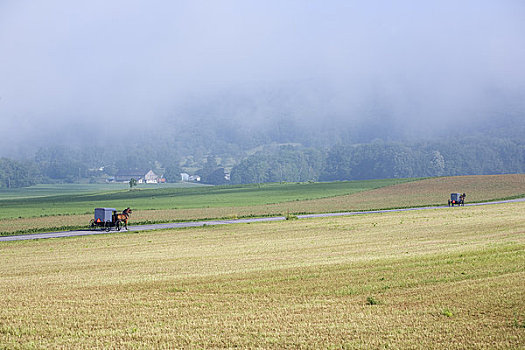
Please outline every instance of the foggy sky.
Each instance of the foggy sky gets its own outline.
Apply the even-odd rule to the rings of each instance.
[[[288,118],[314,125],[327,122],[344,126],[368,121],[408,126],[410,132],[427,133],[456,126],[458,121],[501,118],[501,104],[509,104],[512,112],[525,115],[525,1],[352,1],[348,0],[318,1],[293,0],[259,1],[149,1],[117,0],[64,1],[0,0],[0,157],[28,144],[43,144],[63,138],[64,142],[90,142],[116,128],[125,133],[138,133],[167,125],[175,129],[182,120],[192,119],[199,110],[210,118],[221,118],[247,128]]]

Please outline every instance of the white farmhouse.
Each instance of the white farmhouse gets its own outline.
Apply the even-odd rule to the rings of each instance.
[[[115,179],[116,182],[129,182],[132,178],[136,180],[138,184],[147,183],[157,183],[161,182],[161,177],[154,173],[153,170],[138,170],[126,170],[120,171],[116,174]]]

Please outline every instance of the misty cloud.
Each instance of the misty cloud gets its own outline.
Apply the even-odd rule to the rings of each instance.
[[[222,119],[225,125],[248,129],[262,129],[277,121],[316,126],[332,123],[336,128],[356,125],[387,126],[401,137],[421,133],[426,134],[478,120],[501,118],[501,104],[513,106],[510,113],[524,115],[525,85],[525,6],[522,1],[442,1],[431,4],[408,1],[394,2],[322,1],[148,1],[49,1],[43,2],[7,0],[0,3],[0,155],[13,151],[27,142],[40,144],[61,139],[65,142],[92,142],[110,137],[117,131],[122,135],[143,133],[162,127],[176,128],[185,126],[189,120],[205,123],[211,119]]]

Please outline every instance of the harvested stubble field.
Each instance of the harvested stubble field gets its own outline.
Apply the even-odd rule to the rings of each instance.
[[[423,211],[199,228],[5,243],[0,246],[0,348],[313,348],[479,349],[522,348],[525,342],[525,202],[477,207],[449,208]]]
[[[371,182],[341,183],[314,184],[317,188],[308,195],[321,197],[323,193],[331,197],[311,200],[288,200],[286,198],[305,197],[304,192],[310,185],[306,183],[291,189],[287,195],[277,198],[268,192],[274,193],[279,192],[279,184],[271,184],[271,192],[263,188],[260,193],[256,191],[249,193],[254,197],[265,195],[267,201],[276,203],[247,205],[247,199],[239,201],[239,205],[225,204],[224,206],[212,207],[204,194],[201,200],[192,202],[193,208],[139,210],[135,211],[131,219],[132,224],[150,223],[259,216],[350,211],[399,208],[446,204],[451,191],[467,192],[467,202],[477,202],[514,197],[525,197],[525,174],[509,174],[511,175],[469,176],[434,178],[416,181],[396,180],[401,183],[389,182],[384,180]],[[71,229],[87,224],[94,214],[78,215],[8,218],[0,219],[0,234],[24,233]],[[130,205],[128,200],[121,200],[119,208],[124,208]],[[83,208],[91,210],[96,204],[90,203]],[[150,206],[154,206],[157,199],[152,199]],[[352,194],[336,195],[345,191]],[[331,191],[322,191],[325,185]],[[252,199],[254,203],[261,201]],[[223,193],[228,193],[227,187]]]

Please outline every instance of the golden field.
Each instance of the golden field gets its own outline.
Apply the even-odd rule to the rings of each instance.
[[[513,349],[525,347],[525,202],[474,207],[448,208],[430,210],[210,227],[4,243],[0,245],[0,348],[236,348],[419,349]]]

